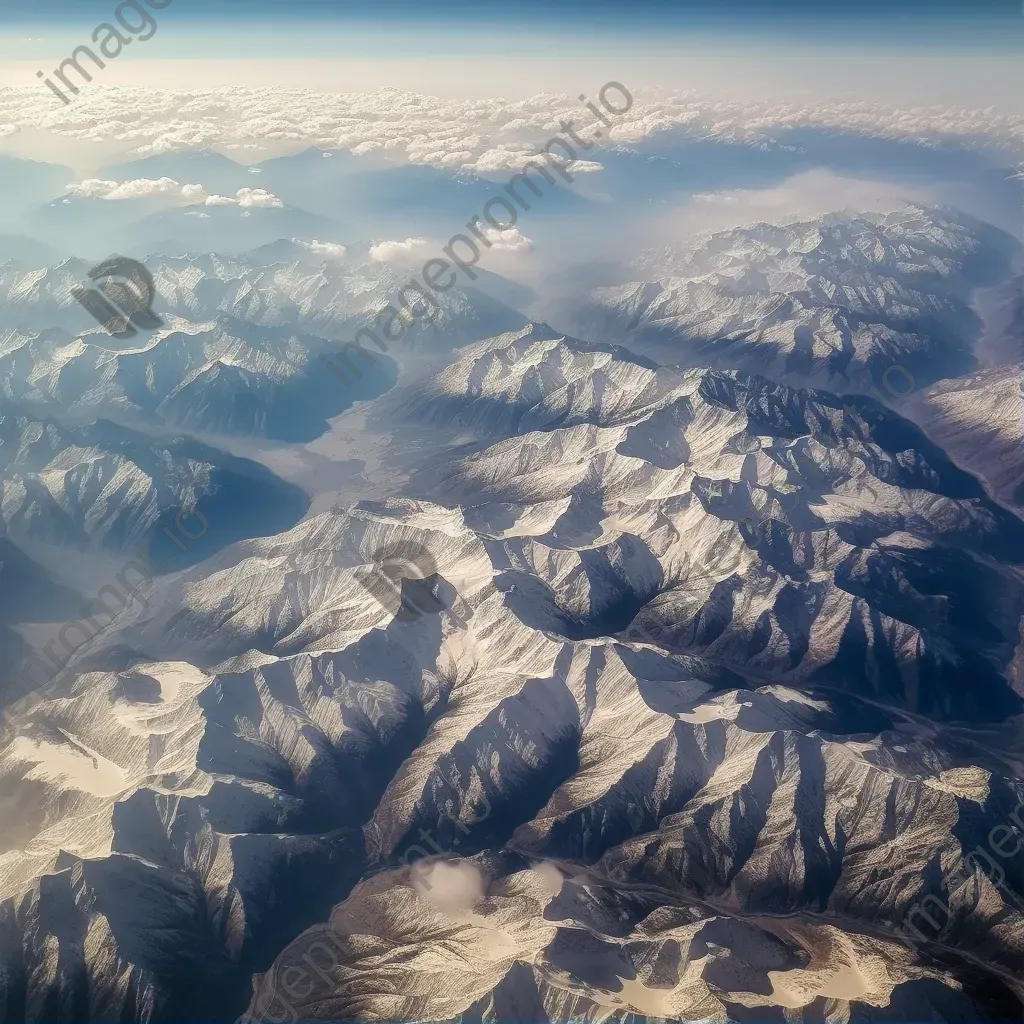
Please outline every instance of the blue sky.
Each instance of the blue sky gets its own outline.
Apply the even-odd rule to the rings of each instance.
[[[290,50],[318,46],[309,25],[362,26],[468,29],[507,24],[585,34],[601,26],[642,33],[654,29],[697,32],[712,31],[738,36],[764,32],[812,34],[852,33],[862,41],[903,45],[919,41],[941,42],[945,45],[1010,45],[1024,24],[1018,0],[858,0],[854,2],[803,0],[517,0],[444,0],[427,4],[417,0],[375,0],[371,4],[321,0],[173,0],[168,7],[155,13],[166,33],[177,35],[187,24],[227,22],[244,35],[260,33],[272,26],[281,44]],[[86,29],[110,18],[117,0],[0,0],[0,15],[7,34],[17,26],[31,25],[45,35],[62,35],[73,28]],[[233,40],[224,37],[220,43],[230,50]]]

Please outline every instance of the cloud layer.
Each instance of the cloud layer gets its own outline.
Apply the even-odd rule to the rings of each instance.
[[[120,182],[103,179],[87,179],[66,186],[67,195],[76,198],[97,198],[112,201],[159,197],[169,197],[182,205],[199,205],[216,206],[235,205],[245,208],[280,208],[284,205],[278,197],[263,189],[239,188],[233,198],[209,193],[199,184],[183,184],[169,177],[162,177],[158,179],[140,178]]]
[[[514,103],[503,99],[455,100],[417,94],[391,88],[369,93],[341,93],[310,90],[234,88],[189,92],[122,86],[98,86],[66,108],[56,108],[46,88],[0,87],[0,131],[9,134],[26,129],[43,129],[74,140],[127,143],[137,156],[214,147],[232,151],[260,150],[266,140],[383,156],[399,161],[469,170],[498,176],[517,167],[568,120],[583,134],[596,120],[582,104],[568,95],[544,93]],[[637,90],[632,108],[604,132],[600,145],[634,145],[670,129],[686,137],[768,147],[787,145],[786,135],[793,130],[811,128],[911,140],[927,146],[945,140],[999,145],[1019,157],[1024,153],[1024,115],[938,106],[897,107],[865,102],[723,101],[694,93]],[[576,173],[600,167],[600,148],[595,147],[573,168]],[[613,91],[610,102],[622,102]]]

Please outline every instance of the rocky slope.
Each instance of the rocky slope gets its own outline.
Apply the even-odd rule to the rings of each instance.
[[[4,1018],[230,1019],[246,1010],[254,1020],[346,1019],[537,1020],[682,1017],[721,1020],[1017,1019],[1024,1008],[1024,854],[961,865],[1002,823],[1009,837],[1024,835],[1020,702],[1006,675],[1020,639],[1022,528],[909,424],[872,406],[714,370],[675,372],[540,328],[476,345],[425,389],[413,419],[507,438],[462,458],[439,454],[419,486],[434,482],[435,500],[397,500],[323,513],[276,537],[243,541],[173,578],[79,659],[71,688],[28,708],[0,744],[4,820],[19,821],[0,857]],[[453,396],[465,391],[465,424],[457,424]]]
[[[941,381],[912,397],[906,406],[906,413],[962,467],[978,477],[992,496],[1004,505],[1024,509],[1024,368],[1019,363],[989,368],[951,380]]]
[[[980,321],[969,305],[972,289],[1006,279],[1019,246],[1010,236],[948,208],[914,207],[906,212],[881,215],[840,213],[783,225],[758,224],[700,237],[684,247],[648,252],[629,269],[626,283],[598,290],[582,301],[573,300],[555,316],[572,331],[591,340],[621,342],[667,362],[739,368],[797,385],[861,392],[889,385],[899,392],[964,372],[974,365],[972,349],[980,334]],[[888,373],[893,366],[903,367],[914,383]]]
[[[119,341],[96,325],[70,292],[88,276],[89,264],[73,258],[53,267],[29,270],[12,264],[0,265],[0,392],[42,415],[119,416],[217,434],[263,436],[291,442],[310,442],[326,430],[328,420],[356,402],[377,396],[395,384],[398,363],[414,352],[439,352],[522,325],[525,318],[479,289],[455,287],[437,296],[432,306],[416,305],[418,315],[398,341],[382,339],[390,355],[366,341],[369,358],[348,355],[350,370],[338,358],[361,327],[381,328],[378,318],[387,308],[420,301],[407,287],[412,273],[355,253],[351,258],[311,261],[309,251],[290,243],[286,250],[247,257],[191,256],[147,258],[158,294],[152,306],[164,322],[160,329]],[[287,262],[265,262],[267,257],[287,255],[296,249],[302,254]],[[342,376],[329,368],[339,364]]]
[[[189,560],[198,560],[202,554],[247,535],[251,529],[273,532],[298,520],[308,506],[305,496],[249,460],[235,458],[215,448],[179,437],[163,442],[110,422],[98,421],[89,425],[66,425],[53,418],[41,419],[12,404],[1,404],[0,409],[0,520],[7,536],[17,541],[30,540],[78,550],[98,549],[129,556],[138,545],[150,545],[160,526],[200,508],[210,527]],[[260,501],[261,514],[257,523],[244,509],[248,501]],[[196,532],[200,527],[194,522],[188,531]]]
[[[603,297],[595,342],[521,320],[456,289],[444,295],[441,330],[409,329],[419,377],[347,416],[372,435],[375,480],[404,479],[394,498],[346,504],[256,530],[286,490],[246,491],[242,462],[178,435],[180,423],[213,434],[291,439],[317,435],[340,407],[308,390],[313,362],[388,301],[399,274],[359,252],[315,263],[285,242],[258,256],[154,259],[165,326],[143,343],[116,346],[73,323],[64,292],[83,268],[0,269],[0,458],[5,526],[37,540],[122,552],[177,505],[195,503],[223,534],[73,652],[66,675],[6,711],[0,743],[0,1020],[125,1022],[350,1020],[835,1022],[1008,1021],[1024,1018],[1024,522],[1012,509],[1019,373],[991,369],[928,389],[910,420],[855,392],[857,371],[968,365],[978,324],[966,293],[1006,267],[1003,237],[946,211],[920,211],[727,232],[651,275],[669,283]],[[424,368],[454,344],[466,343],[440,370]]]

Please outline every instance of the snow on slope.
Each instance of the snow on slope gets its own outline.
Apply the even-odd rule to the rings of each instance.
[[[526,621],[576,637],[618,632],[756,671],[829,682],[928,712],[961,717],[1004,713],[1018,706],[996,664],[1007,667],[1019,641],[1024,596],[1018,568],[1024,559],[1024,530],[1019,520],[985,498],[980,487],[907,423],[866,398],[848,401],[735,373],[657,368],[626,353],[553,340],[543,327],[477,345],[423,388],[410,414],[427,423],[449,423],[455,395],[473,381],[460,423],[514,436],[461,460],[438,482],[421,484],[434,500],[460,501],[475,529],[504,543],[507,585],[519,584],[510,601]],[[969,691],[959,683],[965,670],[975,679]]]
[[[1024,369],[1020,363],[986,369],[951,380],[940,381],[912,398],[905,413],[919,423],[926,434],[943,448],[957,464],[980,478],[995,499],[1005,505],[1024,509]]]
[[[111,336],[95,325],[71,295],[71,289],[87,278],[88,263],[72,259],[50,268],[27,270],[7,263],[0,268],[0,390],[42,414],[120,415],[215,433],[266,436],[305,443],[325,432],[327,420],[354,403],[384,393],[396,381],[396,365],[408,351],[441,351],[523,325],[523,316],[476,288],[455,287],[437,297],[436,304],[410,326],[399,342],[391,341],[388,356],[367,341],[368,360],[355,359],[359,373],[346,385],[319,358],[337,354],[364,325],[381,331],[377,318],[387,306],[417,301],[413,291],[401,293],[411,275],[355,252],[352,258],[311,264],[308,259],[266,264],[257,256],[228,258],[215,255],[147,258],[158,294],[152,308],[166,321],[163,328],[112,348]]]
[[[883,384],[882,376],[895,364],[904,367],[919,384],[960,373],[973,366],[972,350],[981,326],[968,304],[972,288],[996,283],[1007,276],[1017,243],[997,229],[947,209],[915,207],[906,212],[881,215],[840,213],[786,225],[759,224],[697,237],[685,248],[647,253],[633,264],[631,283],[596,290],[584,301],[574,301],[554,315],[578,335],[600,341],[615,341],[656,355],[661,361],[746,369],[797,385],[863,392]],[[900,377],[891,386],[906,389]]]
[[[1024,611],[1024,525],[919,429],[870,400],[796,388],[745,371],[666,367],[615,345],[577,341],[541,324],[473,343],[414,391],[399,389],[367,410],[368,422],[392,435],[382,466],[428,434],[407,496],[324,511],[276,535],[243,540],[168,578],[72,658],[70,676],[2,726],[0,749],[0,1016],[5,1020],[339,1019],[497,1021],[705,1019],[720,1021],[1019,1020],[1024,1014],[1024,846],[1000,859],[1001,878],[967,854],[991,847],[994,826],[1024,836],[1022,697],[1015,691]],[[227,317],[262,319],[266,375],[290,323],[324,325],[350,304],[353,277],[208,257],[168,260],[155,272],[177,315],[208,344],[250,345]],[[963,300],[974,236],[963,232],[949,257],[949,231],[923,219],[835,229],[903,233],[881,256],[832,255],[858,267],[848,307],[904,302],[971,334]],[[375,569],[385,555],[410,562],[390,588]],[[934,918],[915,939],[900,934],[924,904]],[[18,427],[21,458],[48,464]],[[1001,433],[985,457],[1010,464]]]
[[[1012,736],[950,728],[940,735],[917,719],[839,695],[750,682],[722,665],[607,639],[574,641],[536,631],[511,614],[480,540],[440,507],[405,506],[326,515],[277,546],[254,540],[228,578],[182,585],[191,606],[178,636],[206,648],[199,621],[238,618],[240,633],[262,639],[262,656],[237,654],[227,671],[142,659],[130,669],[79,676],[74,694],[40,704],[4,746],[7,803],[35,815],[2,859],[11,896],[42,875],[36,895],[4,904],[4,932],[19,938],[7,1013],[17,1017],[22,984],[36,1010],[87,998],[97,1018],[151,1006],[158,1019],[197,1012],[199,990],[207,1016],[233,1004],[291,935],[321,920],[363,874],[384,905],[359,913],[367,938],[340,960],[341,972],[309,1016],[396,1016],[386,979],[395,941],[411,971],[400,1014],[437,1020],[536,991],[546,1019],[560,1020],[567,1005],[598,1018],[612,1008],[723,1015],[768,999],[766,970],[800,1007],[822,997],[886,1004],[895,991],[914,1014],[981,1012],[1022,954],[1019,896],[984,884],[959,895],[958,915],[936,948],[984,937],[990,995],[980,995],[975,965],[953,961],[937,972],[885,932],[929,891],[947,897],[941,877],[922,868],[984,839],[986,811],[1008,815],[1014,805]],[[355,568],[379,543],[411,535],[433,544],[449,612],[404,620],[358,596]],[[473,856],[502,911],[490,926],[425,903],[400,865],[427,831],[431,847]],[[250,609],[289,551],[294,581],[282,589],[303,599],[304,635],[281,613]],[[578,928],[637,982],[627,987],[564,961]],[[554,861],[580,881],[552,908],[551,878],[500,880],[540,861]],[[632,971],[629,965],[656,960],[667,942],[666,965],[690,963],[686,978]],[[58,942],[68,969],[50,976],[48,942]],[[338,913],[351,915],[369,895],[363,886]],[[865,974],[864,990],[837,980],[850,972]],[[440,928],[451,956],[430,953]],[[709,940],[722,967],[700,960]],[[541,899],[510,899],[523,885]],[[87,957],[74,936],[93,935]],[[275,971],[298,958],[286,948]]]
[[[21,810],[27,821],[2,854],[6,1018],[77,1011],[79,1016],[169,1019],[242,1013],[256,972],[255,1019],[282,1019],[272,991],[330,917],[358,922],[326,973],[295,1005],[299,1018],[554,1019],[625,1014],[735,1019],[764,1004],[800,1007],[808,1019],[861,1019],[875,1005],[913,1019],[1012,1018],[1022,1011],[1016,970],[1024,953],[1019,854],[997,890],[980,871],[954,893],[939,864],[953,865],[1020,805],[1019,702],[998,671],[1019,635],[1020,583],[1014,571],[991,568],[995,554],[1020,556],[1020,523],[994,507],[909,426],[890,419],[888,433],[831,397],[712,371],[674,373],[597,348],[581,350],[541,329],[474,347],[444,381],[502,361],[511,372],[487,378],[494,407],[515,406],[510,438],[451,466],[446,503],[399,500],[322,513],[277,537],[245,541],[176,576],[81,661],[71,691],[34,706],[0,745],[6,818]],[[364,575],[381,550],[427,549],[433,562],[383,602],[368,595]],[[732,518],[778,493],[796,493],[800,516],[780,513],[770,543],[748,543]],[[894,930],[929,893],[955,909],[924,948],[900,942]],[[979,602],[981,651],[962,634],[957,574],[983,579],[993,602]],[[823,600],[786,632],[774,611],[781,589],[813,586]],[[462,881],[423,887],[423,865],[402,866],[437,849]],[[832,675],[807,671],[823,660],[813,630],[861,642],[835,654]],[[436,614],[399,614],[419,574],[442,607]],[[451,414],[451,394],[437,381],[414,415]],[[467,415],[487,418],[480,393]],[[967,715],[991,722],[931,724]],[[893,442],[920,438],[924,454]]]
[[[170,511],[190,515],[198,506],[214,534],[223,543],[247,534],[247,526],[231,507],[247,493],[260,499],[263,519],[259,526],[265,531],[291,524],[305,512],[305,497],[257,465],[180,437],[162,442],[103,420],[87,426],[65,425],[52,418],[41,419],[7,403],[0,405],[0,517],[6,534],[16,540],[30,539],[83,550],[91,547],[127,554],[148,541]]]

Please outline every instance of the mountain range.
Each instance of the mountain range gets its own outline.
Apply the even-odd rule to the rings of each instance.
[[[560,304],[556,315],[573,330],[590,340],[623,343],[668,362],[742,369],[785,382],[847,392],[883,389],[899,397],[918,387],[972,370],[982,322],[969,303],[975,289],[1005,281],[1020,247],[1006,232],[954,210],[912,206],[889,214],[837,213],[806,221],[755,225],[696,236],[685,245],[648,250],[623,272],[627,281]]]
[[[0,1018],[12,1021],[351,1020],[836,1022],[1020,1020],[1024,1013],[1024,526],[1021,498],[1020,366],[982,364],[984,325],[971,297],[1010,279],[1018,250],[1006,234],[942,207],[841,215],[713,234],[643,258],[634,281],[583,296],[552,323],[532,323],[504,300],[474,287],[445,292],[434,323],[413,327],[357,395],[317,389],[311,368],[371,318],[405,281],[359,246],[318,264],[285,239],[259,254],[163,256],[149,260],[165,325],[132,349],[77,324],[68,289],[83,266],[0,267],[0,443],[4,526],[42,544],[124,551],[162,523],[163,509],[219,504],[217,536],[74,653],[59,684],[10,707],[0,735]],[[359,482],[391,493],[317,506],[256,457],[306,447],[338,457],[348,431],[370,438]],[[895,361],[920,387],[907,403],[869,393]]]

